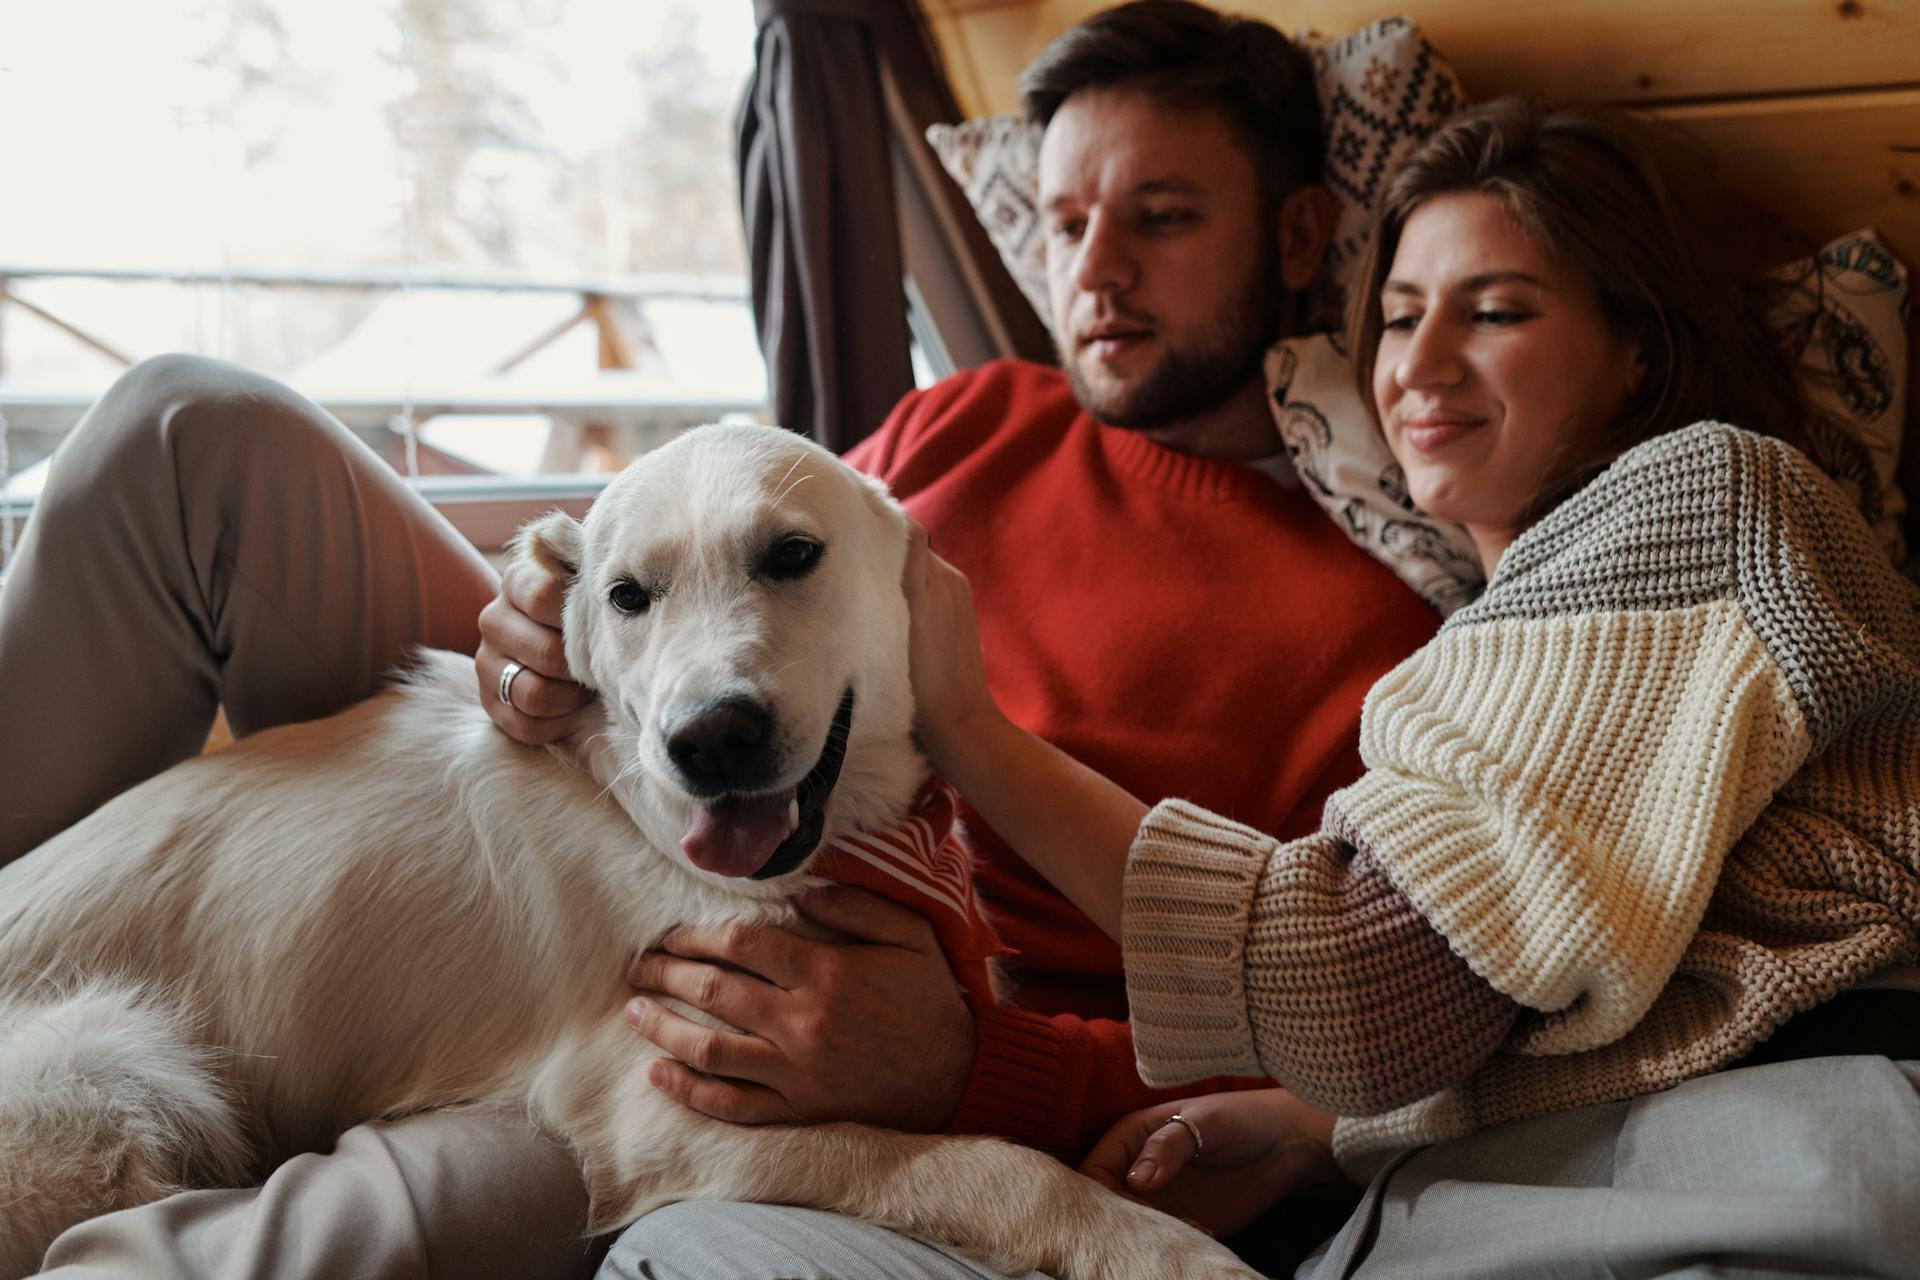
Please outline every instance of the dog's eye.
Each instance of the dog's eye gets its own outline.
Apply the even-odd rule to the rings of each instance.
[[[621,580],[611,588],[608,598],[615,609],[624,615],[633,615],[646,612],[651,602],[651,594],[637,583],[631,580]]]
[[[823,550],[823,544],[810,538],[799,536],[790,536],[777,542],[769,549],[761,570],[770,579],[781,581],[795,579],[806,575],[819,563]]]

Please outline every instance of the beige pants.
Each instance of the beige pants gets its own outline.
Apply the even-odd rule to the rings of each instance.
[[[483,559],[364,446],[318,408],[274,382],[226,364],[186,356],[145,361],[118,380],[62,447],[0,591],[0,864],[26,853],[112,796],[198,750],[220,705],[237,734],[327,714],[365,696],[416,643],[473,652],[478,609],[494,594],[495,577]],[[46,1267],[59,1277],[243,1277],[558,1276],[591,1271],[590,1251],[577,1237],[586,1197],[569,1155],[518,1117],[468,1112],[431,1115],[349,1131],[332,1151],[286,1162],[258,1189],[193,1192],[76,1226],[53,1245]]]

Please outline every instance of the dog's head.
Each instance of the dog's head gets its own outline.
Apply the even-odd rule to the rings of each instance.
[[[563,630],[571,672],[602,696],[614,792],[658,847],[675,847],[700,871],[742,881],[771,881],[799,869],[825,840],[892,822],[907,805],[926,768],[911,742],[912,706],[907,657],[908,615],[900,582],[908,543],[905,516],[879,483],[855,472],[827,450],[788,431],[753,425],[697,428],[636,461],[607,487],[581,523],[555,512],[526,527],[518,548],[568,579]]]

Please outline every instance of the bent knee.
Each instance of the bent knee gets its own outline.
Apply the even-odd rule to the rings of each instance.
[[[107,394],[130,397],[143,401],[163,400],[173,397],[194,398],[219,392],[237,377],[267,381],[258,375],[230,362],[196,354],[172,352],[147,357],[130,366],[115,380]]]
[[[321,410],[279,382],[235,364],[203,356],[174,353],[146,358],[125,371],[79,422],[57,460],[49,488],[94,485],[115,477],[146,485],[176,469],[168,465],[187,453],[198,468],[216,453],[228,467],[248,465],[253,458],[281,470],[308,449],[335,451],[348,446],[351,438]]]

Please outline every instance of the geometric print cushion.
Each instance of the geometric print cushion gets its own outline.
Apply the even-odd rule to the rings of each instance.
[[[1042,321],[1050,324],[1041,217],[1038,201],[1038,156],[1043,130],[1018,116],[1002,115],[970,120],[957,125],[936,124],[927,128],[927,140],[946,170],[964,192],[976,216],[1017,285]]]
[[[1325,129],[1327,158],[1324,181],[1338,202],[1338,215],[1326,262],[1337,281],[1365,248],[1375,206],[1387,181],[1406,157],[1465,104],[1458,78],[1410,19],[1390,16],[1340,39],[1330,41],[1306,32],[1296,40],[1313,58]]]
[[[1408,19],[1388,17],[1336,41],[1303,32],[1295,40],[1312,58],[1323,117],[1327,158],[1324,181],[1337,203],[1335,231],[1323,271],[1322,299],[1337,316],[1337,284],[1364,244],[1374,204],[1386,179],[1405,157],[1461,106],[1463,99],[1456,75]],[[1041,127],[1008,114],[929,128],[926,137],[948,173],[961,187],[1008,269],[1041,320],[1050,324],[1037,175]]]

